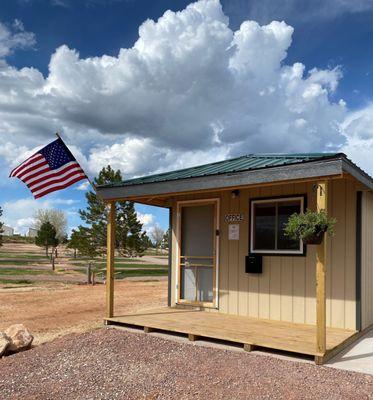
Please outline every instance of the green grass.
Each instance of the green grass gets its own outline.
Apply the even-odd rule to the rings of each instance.
[[[151,264],[142,264],[128,263],[130,264],[124,263],[117,263],[116,261],[115,266],[115,268],[130,268],[128,269],[135,268],[162,268],[167,269],[167,266],[165,265]],[[96,264],[96,267],[100,267],[102,268],[106,267],[106,263],[99,263],[101,264]]]
[[[0,251],[0,259],[5,258],[10,258],[29,259],[46,259],[48,258],[44,255],[40,254],[35,254],[17,253],[4,253]]]
[[[162,274],[167,274],[168,269],[166,265],[144,264],[135,264],[115,263],[115,272],[124,271],[130,271],[131,274],[135,271],[151,271],[153,270],[158,271]],[[97,272],[101,272],[101,271],[106,269],[106,263],[102,263],[100,264],[96,264],[91,268]],[[73,271],[82,273],[86,273],[86,268],[74,268]]]
[[[116,255],[115,259],[120,261],[131,262],[146,262],[140,259],[136,258],[117,257]],[[85,261],[84,262],[92,260],[91,258],[87,257],[80,257],[78,256],[77,258],[71,257],[68,258],[69,261],[81,262]],[[106,260],[106,258],[104,257],[97,257],[99,258],[94,258],[93,261],[100,262],[102,262]]]
[[[13,265],[18,266],[29,265],[33,265],[36,263],[34,259],[34,261],[22,260],[1,260],[0,258],[0,265]],[[46,260],[42,263],[45,264],[48,263],[48,260]],[[41,263],[43,262],[39,262]]]
[[[146,268],[150,268],[159,269],[157,268],[167,269],[168,267],[167,265],[155,264],[144,264],[126,263],[122,263],[118,262],[120,263],[115,263],[115,268],[123,268],[128,269],[139,268],[141,269]],[[91,268],[97,269],[101,269],[106,267],[106,263],[94,263]],[[81,267],[79,268],[75,268],[73,269],[80,270],[84,269],[85,270],[88,265],[88,263],[83,263],[85,264],[74,264],[71,266],[76,267]]]
[[[0,251],[0,259],[3,258],[23,258],[36,259],[40,259],[47,258],[45,254],[39,254],[21,253],[8,253]]]
[[[127,277],[131,277],[152,276],[167,276],[167,270],[163,269],[135,269],[137,270],[132,270],[118,271],[115,274],[115,279],[121,279]]]
[[[82,257],[78,256],[77,258],[71,257],[68,258],[68,261],[84,262],[89,261],[92,259],[88,257]],[[101,258],[97,258],[93,260],[99,261],[103,259]]]
[[[86,266],[90,260],[90,259],[77,258],[77,259],[70,258],[69,261],[70,261],[72,265],[81,265]],[[141,260],[135,259],[119,258],[115,258],[115,260],[123,263],[143,263],[146,262]],[[104,259],[97,259],[93,261],[97,265],[106,265],[106,260]]]
[[[0,279],[0,284],[20,284],[22,285],[27,284],[32,284],[33,282],[29,280],[22,280],[24,279],[16,280],[4,279]]]
[[[7,268],[0,268],[0,275],[42,275],[46,274],[48,275],[53,274],[53,271],[49,270],[43,270],[27,269]]]
[[[13,236],[9,237],[5,236],[3,238],[3,243],[26,243],[31,244],[35,243],[35,239],[33,238],[26,237],[22,236]]]

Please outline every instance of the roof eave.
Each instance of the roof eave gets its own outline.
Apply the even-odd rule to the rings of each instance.
[[[352,176],[368,188],[369,190],[373,190],[373,179],[365,172],[355,164],[347,158],[344,158],[340,161],[342,161],[342,166],[343,172],[350,174]]]
[[[135,185],[124,185],[113,187],[98,187],[97,190],[99,195],[106,201],[139,197],[152,196],[176,195],[181,193],[190,192],[223,189],[227,189],[231,187],[237,187],[297,180],[342,175],[344,171],[351,173],[355,178],[366,184],[368,183],[373,187],[372,180],[364,176],[357,167],[350,163],[346,162],[346,158],[336,158],[327,160],[318,160],[310,162],[298,164],[292,164],[281,166],[231,173],[222,174],[160,182],[146,183]],[[349,171],[354,170],[354,175]]]

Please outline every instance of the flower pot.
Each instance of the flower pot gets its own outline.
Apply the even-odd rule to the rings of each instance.
[[[325,231],[321,231],[302,239],[304,244],[311,245],[318,245],[322,243],[324,237]]]

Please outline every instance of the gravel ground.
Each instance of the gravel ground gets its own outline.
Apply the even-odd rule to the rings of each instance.
[[[311,364],[288,361],[272,357],[180,343],[149,335],[112,329],[100,329],[88,333],[67,335],[52,342],[0,360],[0,396],[2,400],[11,399],[159,399],[236,399],[366,399],[373,398],[373,376],[316,366]]]
[[[37,282],[38,287],[26,286],[28,287],[0,289],[0,332],[13,324],[22,323],[35,335],[34,344],[40,344],[54,339],[67,333],[81,333],[103,326],[103,319],[105,307],[105,285],[67,285],[54,282]],[[120,315],[165,306],[167,302],[167,280],[157,281],[143,277],[141,281],[130,280],[115,281],[115,309],[116,315]]]

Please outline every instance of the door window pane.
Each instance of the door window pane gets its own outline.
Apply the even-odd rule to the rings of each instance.
[[[276,217],[276,207],[274,203],[259,203],[254,205],[254,250],[270,250],[275,249]]]
[[[191,301],[195,301],[196,299],[196,272],[195,268],[191,267],[186,267],[182,266],[181,269],[181,292],[180,294],[182,299],[188,300]]]
[[[299,250],[300,244],[299,240],[292,239],[285,235],[284,230],[286,224],[290,216],[295,213],[300,213],[301,209],[300,208],[300,201],[295,201],[278,202],[278,214],[277,249],[284,250]]]
[[[198,298],[197,300],[203,302],[212,302],[213,300],[213,292],[212,283],[211,285],[213,278],[213,268],[209,267],[199,267],[197,271],[198,277],[198,284],[197,288],[198,292],[197,294]]]

